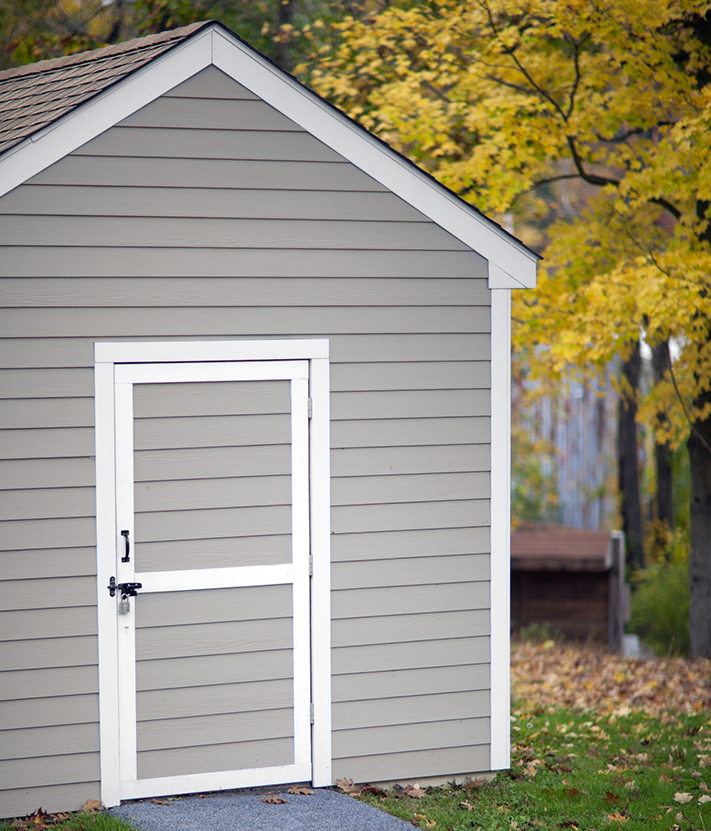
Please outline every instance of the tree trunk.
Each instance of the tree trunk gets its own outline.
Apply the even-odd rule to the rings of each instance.
[[[663,523],[671,530],[674,526],[673,491],[673,454],[668,443],[659,444],[655,438],[655,458],[657,483],[656,490],[656,519]],[[652,349],[652,360],[654,383],[659,383],[668,373],[668,341],[662,341]]]
[[[711,450],[711,419],[696,423],[687,444],[689,455],[691,480],[690,533],[691,540],[689,564],[690,611],[689,617],[691,656],[711,658]],[[699,432],[706,443],[699,436]]]
[[[630,393],[620,399],[618,414],[618,449],[619,483],[623,529],[626,539],[626,563],[633,571],[642,568],[644,564],[637,444],[637,428],[636,421],[637,407],[636,396],[639,384],[641,365],[640,344],[638,340],[632,353],[623,366],[622,373],[630,388]]]
[[[275,56],[275,61],[280,68],[289,73],[293,73],[293,65],[291,57],[291,52],[288,40],[280,40],[276,43]],[[278,9],[278,21],[279,27],[286,25],[291,25],[293,18],[295,4],[296,0],[278,0],[279,4]]]

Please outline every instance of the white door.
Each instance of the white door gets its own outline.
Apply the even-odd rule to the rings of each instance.
[[[114,619],[117,720],[116,760],[102,759],[102,775],[117,782],[119,799],[312,780],[312,700],[310,578],[310,516],[309,361],[305,360],[116,363],[113,368],[115,510],[113,520],[114,551],[100,620]],[[111,750],[111,741],[102,741],[102,756]],[[101,693],[106,697],[106,671]]]

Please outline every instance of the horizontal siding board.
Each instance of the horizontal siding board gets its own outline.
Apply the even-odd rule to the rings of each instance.
[[[138,661],[220,654],[234,656],[249,652],[292,648],[292,618],[278,617],[273,619],[250,621],[162,626],[138,630],[136,634],[136,656]]]
[[[14,580],[25,579],[29,575],[40,574],[45,578],[79,577],[96,574],[96,548],[92,547],[59,549],[55,548],[40,550],[3,551],[0,557],[0,580]]]
[[[95,511],[94,488],[45,488],[39,489],[7,490],[0,500],[0,520],[20,520],[36,518],[43,519],[66,517],[83,517],[92,516]]]
[[[490,514],[489,499],[455,501],[403,503],[386,505],[334,507],[332,511],[332,534],[378,531],[392,531],[436,528],[467,527],[490,524]]]
[[[141,722],[138,727],[137,747],[139,752],[172,748],[193,747],[204,745],[216,745],[254,740],[265,740],[277,738],[293,737],[293,711],[289,709],[275,709],[241,714],[234,713],[175,718]]]
[[[6,789],[29,788],[47,785],[69,784],[83,782],[96,782],[99,777],[99,755],[98,751],[82,753],[40,757],[29,759],[14,759],[0,762],[0,793]]]
[[[136,515],[135,524],[135,537],[144,542],[175,540],[206,539],[224,537],[250,537],[262,534],[273,535],[288,534],[291,530],[291,510],[289,506],[268,506],[262,507],[201,510],[203,511],[156,512]]]
[[[331,394],[331,416],[333,420],[372,419],[387,418],[487,416],[491,413],[489,390],[460,390],[381,391],[365,392],[336,392]]]
[[[60,458],[79,456],[91,457],[94,453],[94,430],[89,427],[83,428],[68,427],[64,428],[18,429],[0,432],[0,457],[5,459]]]
[[[270,124],[268,118],[263,118],[261,124],[255,122],[250,129],[206,126],[176,127],[155,127],[135,124],[112,128],[82,146],[73,155],[87,156],[198,159],[214,159],[276,161],[337,162],[343,161],[343,157],[304,131],[287,132],[289,124],[283,128],[277,123]]]
[[[150,542],[139,541],[133,548],[137,571],[171,571],[195,568],[210,568],[257,565],[266,565],[290,563],[292,559],[291,535],[265,535],[258,536],[234,538],[187,540],[177,540]]]
[[[206,97],[186,97],[179,98],[174,95],[168,95],[157,99],[117,124],[116,132],[126,127],[175,128],[193,129],[202,128],[237,131],[244,130],[280,130],[305,133],[303,129],[293,121],[266,103],[255,98],[248,100],[235,98],[231,100]],[[196,135],[196,143],[200,143],[200,137]]]
[[[83,607],[5,611],[0,612],[0,629],[4,643],[16,640],[50,639],[80,636],[95,636],[97,632],[96,610],[95,605],[91,604]]]
[[[6,550],[11,551],[27,549],[46,549],[54,545],[58,548],[80,548],[96,545],[95,521],[94,517],[78,518],[6,521],[0,522],[0,551]],[[61,603],[52,605],[70,605]],[[36,606],[28,608],[39,608]]]
[[[256,414],[290,413],[289,381],[271,381],[253,382],[243,381],[239,382],[213,382],[162,384],[138,384],[134,386],[134,418],[141,418],[187,416],[191,415]]]
[[[213,745],[202,748],[193,748],[173,749],[162,751],[146,751],[138,754],[138,778],[146,778],[236,769],[288,764],[293,763],[293,739],[272,739],[261,741],[246,742],[235,744]]]
[[[95,460],[87,456],[83,458],[51,458],[0,460],[0,490],[8,491],[14,489],[74,488],[78,487],[93,486],[95,479]]]
[[[409,643],[381,644],[337,648],[332,651],[332,665],[334,675],[349,674],[367,668],[368,672],[429,667],[450,666],[466,663],[481,663],[489,660],[489,637],[484,637],[460,638]]]
[[[377,532],[333,535],[331,543],[332,563],[353,561],[401,559],[399,558],[426,557],[437,555],[488,554],[490,550],[490,535],[488,527],[469,528],[410,530],[391,532]]]
[[[195,677],[199,678],[203,685],[250,682],[291,678],[293,674],[293,662],[291,649],[274,651],[245,653],[241,656],[239,661],[226,664],[222,656],[203,656],[178,659],[169,659],[153,661],[143,661],[137,664],[137,691],[180,688],[193,686]]]
[[[454,666],[416,669],[394,670],[390,669],[383,672],[367,672],[339,675],[333,677],[333,701],[336,706],[339,702],[383,700],[414,695],[426,695],[476,690],[489,692],[490,683],[489,662],[480,664],[466,664]]]
[[[82,782],[77,784],[40,787],[22,787],[18,789],[0,791],[0,817],[15,817],[25,815],[29,806],[43,806],[44,810],[50,813],[56,813],[62,811],[78,811],[87,801],[95,799],[100,801],[100,786],[98,782]]]
[[[236,470],[258,470],[262,475],[269,476],[290,473],[289,445],[283,444],[241,447],[208,447],[137,451],[134,455],[134,474],[136,482],[169,480],[184,477],[188,470],[191,478],[201,479],[213,476],[219,479],[233,475]]]
[[[334,759],[352,755],[356,752],[360,755],[377,755],[390,752],[414,751],[441,748],[475,746],[489,741],[489,718],[476,718],[426,722],[413,725],[394,725],[335,731],[333,735],[333,753]]]
[[[82,695],[98,693],[98,673],[96,664],[91,666],[51,668],[46,669],[0,672],[0,701],[10,701],[24,699]]]
[[[433,272],[443,274],[450,278],[481,277],[485,267],[480,257],[472,251],[437,251],[341,250],[337,257],[330,249],[280,249],[180,248],[102,247],[38,246],[31,248],[8,245],[0,248],[0,276],[15,277],[43,277],[50,274],[59,277],[119,277],[130,275],[157,277],[275,277],[344,277],[349,278],[381,276],[393,278],[431,278]],[[489,355],[476,355],[485,359]]]
[[[93,398],[86,398],[56,398],[10,399],[0,400],[0,429],[17,429],[28,428],[94,426],[94,405]]]
[[[198,686],[172,690],[169,697],[163,690],[140,692],[137,697],[137,721],[147,721],[164,717],[168,709],[171,716],[176,719],[200,715],[241,713],[253,710],[255,697],[258,697],[264,710],[290,707],[293,703],[293,683],[290,678],[277,680],[238,684],[218,684],[210,686]]]
[[[195,509],[229,508],[235,506],[247,507],[291,504],[291,476],[246,476],[241,478],[201,479],[196,478],[187,480],[158,482],[152,481],[145,484],[137,483],[135,489],[135,509],[138,513],[145,511],[177,511]],[[192,472],[188,469],[184,472],[188,474]]]
[[[331,432],[331,443],[333,448],[350,448],[391,447],[420,445],[431,446],[437,443],[445,445],[460,444],[480,444],[490,441],[490,422],[488,417],[460,417],[454,418],[375,419],[367,421],[333,421]]]
[[[57,726],[45,726],[34,728],[5,730],[2,734],[2,758],[15,760],[57,756],[69,753],[78,753],[99,752],[99,730],[98,722],[91,724],[73,724]]]
[[[11,729],[43,727],[57,725],[90,724],[98,723],[99,719],[98,695],[94,694],[85,695],[53,697],[37,699],[22,699],[14,701],[4,701],[0,710],[0,729]]]
[[[161,593],[152,596],[149,603],[142,602],[148,598],[143,596],[136,607],[136,619],[138,627],[167,626],[186,624],[217,623],[223,621],[262,620],[291,614],[291,585],[246,587]]]
[[[331,452],[331,473],[334,481],[339,478],[363,476],[368,477],[393,475],[450,473],[455,474],[459,472],[487,472],[490,468],[490,452],[488,444],[454,444],[450,445],[359,448],[342,448],[334,447]]]
[[[367,560],[362,562],[334,563],[332,571],[332,585],[335,590],[383,587],[412,586],[417,585],[424,586],[442,583],[472,583],[489,579],[489,554],[472,554],[468,555],[423,557],[380,561]]]
[[[351,478],[335,478],[331,485],[331,505],[338,506],[402,503],[406,502],[490,498],[489,472],[468,472],[466,473],[447,473],[380,476],[362,476]]]
[[[0,666],[7,671],[61,667],[82,666],[97,662],[97,639],[94,635],[63,638],[10,641],[0,641]]]
[[[441,713],[449,719],[470,719],[489,715],[490,705],[490,694],[488,690],[479,690],[441,694],[423,695],[415,695],[387,699],[343,702],[335,704],[333,708],[333,729],[337,731],[403,724],[425,723],[431,720],[436,713]]]
[[[288,415],[268,414],[267,415],[223,416],[160,418],[136,420],[134,428],[134,446],[136,450],[151,450],[206,447],[268,445],[282,444],[290,442],[290,421]]]
[[[91,398],[94,392],[93,371],[89,368],[73,369],[10,369],[0,370],[0,399],[49,399],[87,397]]]
[[[380,617],[364,617],[334,620],[332,626],[332,646],[340,647],[382,643],[402,643],[410,641],[439,640],[449,637],[458,637],[463,635],[478,636],[489,634],[489,614],[487,610],[473,610],[461,612],[446,612],[427,614],[391,615]]]
[[[219,99],[237,99],[258,100],[255,94],[212,65],[207,67],[167,92],[164,96],[187,97],[185,98],[201,97]]]
[[[340,364],[330,380],[332,393],[361,391],[392,390],[479,390],[490,388],[490,364],[486,361],[466,361],[433,362],[419,363]]]
[[[43,577],[32,579],[6,581],[0,584],[0,608],[4,611],[74,607],[93,605],[96,601],[96,577],[49,578]]]
[[[0,199],[0,214],[83,216],[119,216],[241,218],[325,220],[350,220],[427,222],[431,221],[393,194],[384,192],[350,192],[346,198],[339,192],[311,190],[276,190],[202,188],[110,187],[71,185],[23,185]]]
[[[355,756],[334,760],[333,773],[334,779],[346,777],[351,778],[358,782],[379,782],[403,781],[409,779],[422,779],[429,776],[442,777],[442,771],[448,771],[448,779],[455,778],[449,774],[459,774],[463,776],[477,772],[488,772],[490,768],[490,757],[489,744],[485,743],[472,747],[466,746],[367,756]]]
[[[292,307],[276,308],[233,308],[224,306],[220,309],[206,308],[152,308],[12,309],[0,310],[0,326],[5,337],[20,337],[30,331],[41,333],[43,337],[61,338],[80,331],[83,337],[101,338],[109,331],[116,337],[170,336],[175,337],[198,336],[205,332],[232,338],[237,331],[242,336],[282,336],[285,331],[292,335],[316,335],[333,330],[349,334],[377,335],[381,333],[409,335],[414,332],[425,334],[486,332],[489,328],[489,312],[487,307],[439,307],[432,309],[413,307],[394,309],[388,307],[356,308],[326,307],[296,311]]]
[[[0,281],[0,304],[3,308],[20,307],[80,308],[175,307],[206,307],[241,306],[248,307],[295,306],[300,308],[341,306],[350,308],[383,306],[394,307],[425,306],[488,306],[490,294],[485,278],[466,279],[441,277],[436,279],[372,277],[354,278],[330,278],[305,277],[297,281],[289,277],[266,277],[256,280],[245,277],[204,277],[197,281],[190,277],[105,277],[100,280],[90,277],[57,278],[48,276],[22,279],[8,278]],[[354,364],[353,371],[369,371],[370,367]],[[24,193],[22,187],[12,193]],[[462,365],[461,371],[466,375],[467,369]]]
[[[192,218],[132,217],[53,217],[49,222],[45,217],[31,216],[0,215],[0,237],[12,241],[13,246],[44,247],[125,247],[168,248],[287,249],[344,250],[467,251],[467,247],[432,224],[416,222],[371,222],[367,221]]]
[[[353,589],[334,591],[332,595],[332,615],[333,619],[420,613],[458,611],[490,608],[489,582],[478,582],[465,584],[443,583],[432,586],[408,586],[362,589]]]
[[[77,153],[62,159],[27,181],[33,184],[89,185],[108,187],[117,186],[247,188],[384,192],[386,188],[351,164],[338,162],[323,162],[218,160],[196,159],[187,164],[181,159],[83,157]]]
[[[338,373],[338,364],[359,361],[375,363],[438,361],[469,361],[474,357],[489,358],[489,336],[480,334],[434,334],[336,335],[322,331],[311,334],[331,339],[332,373]],[[34,337],[0,339],[0,368],[34,368],[47,366],[68,367],[93,366],[93,338],[45,338],[40,331]],[[109,330],[98,340],[131,340],[114,335]],[[152,342],[162,338],[143,337],[141,341]],[[201,340],[200,335],[184,340]],[[203,339],[208,336],[203,332]]]

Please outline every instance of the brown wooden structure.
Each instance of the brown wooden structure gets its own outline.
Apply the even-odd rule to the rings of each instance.
[[[531,625],[547,626],[569,639],[605,642],[612,653],[621,650],[624,621],[628,618],[629,603],[627,586],[624,581],[624,537],[622,532],[602,532],[547,525],[519,527],[511,536],[511,612],[513,633]]]

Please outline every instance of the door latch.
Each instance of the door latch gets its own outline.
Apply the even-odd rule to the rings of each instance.
[[[137,594],[137,590],[142,588],[142,584],[137,582],[116,583],[113,575],[107,588],[108,588],[110,596],[114,597],[117,591],[121,592],[121,596],[124,600],[128,597],[135,597]]]

